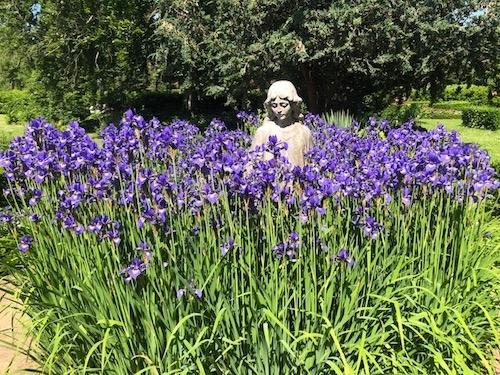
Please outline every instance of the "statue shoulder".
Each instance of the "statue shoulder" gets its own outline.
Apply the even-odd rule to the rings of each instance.
[[[302,123],[300,123],[302,132],[303,132],[303,134],[309,137],[312,137],[312,133],[310,129],[305,125]]]
[[[276,126],[275,123],[269,120],[264,120],[264,121],[260,127],[258,127],[255,133],[255,135],[260,135],[271,134]]]
[[[313,138],[311,130],[306,126],[303,124],[302,124],[301,128],[304,141],[305,141],[305,151],[308,151],[313,145]]]
[[[270,130],[277,126],[275,122],[266,118],[263,122],[261,126],[259,127],[262,128],[268,129]]]
[[[256,130],[253,137],[252,148],[253,148],[257,145],[266,143],[268,139],[269,136],[273,134],[273,128],[272,127],[273,123],[268,123],[267,124],[265,120],[262,125],[256,129]]]

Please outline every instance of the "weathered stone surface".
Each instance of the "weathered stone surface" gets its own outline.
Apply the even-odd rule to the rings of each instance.
[[[298,94],[293,84],[289,81],[277,81],[270,86],[264,106],[267,112],[267,116],[262,124],[255,133],[251,148],[254,149],[258,146],[266,143],[270,136],[276,136],[279,142],[286,142],[288,146],[288,150],[283,150],[283,155],[289,160],[291,164],[301,166],[305,164],[304,154],[313,146],[311,131],[302,123],[303,117],[300,111],[300,107],[302,100]],[[268,159],[273,158],[271,154],[266,152],[264,158]]]

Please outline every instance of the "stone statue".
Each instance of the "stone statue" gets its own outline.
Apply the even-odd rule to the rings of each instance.
[[[303,117],[300,111],[300,106],[302,99],[298,96],[295,86],[289,81],[281,80],[272,84],[268,91],[267,98],[264,103],[267,115],[263,123],[257,130],[254,136],[251,148],[253,151],[257,146],[267,143],[269,136],[276,136],[279,142],[286,142],[288,146],[287,150],[283,150],[283,154],[293,165],[302,166],[305,164],[304,155],[313,145],[311,131],[302,123]],[[272,159],[272,154],[266,152],[264,156],[266,160]]]

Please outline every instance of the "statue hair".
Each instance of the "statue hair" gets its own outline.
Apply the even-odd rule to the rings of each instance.
[[[301,113],[301,109],[302,99],[297,93],[295,86],[289,81],[284,80],[280,80],[273,83],[270,87],[268,91],[267,97],[264,103],[264,107],[266,111],[267,115],[266,120],[275,121],[276,117],[273,112],[271,106],[272,102],[278,98],[285,99],[289,101],[292,113],[292,120],[295,122],[300,122],[305,118]]]

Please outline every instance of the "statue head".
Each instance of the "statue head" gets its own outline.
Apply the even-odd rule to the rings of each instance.
[[[300,96],[298,96],[295,86],[289,81],[281,80],[273,83],[268,90],[267,98],[264,103],[264,106],[266,110],[268,119],[277,123],[288,122],[292,123],[295,122],[300,121],[304,118],[300,112],[300,107],[302,100]]]

